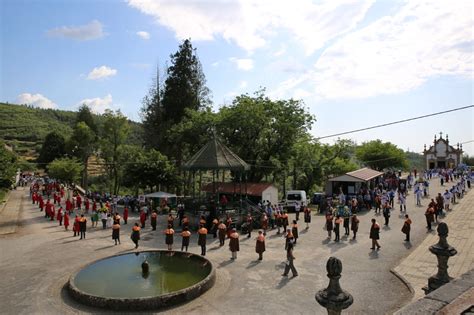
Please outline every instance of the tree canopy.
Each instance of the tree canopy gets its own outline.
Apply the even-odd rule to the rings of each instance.
[[[17,158],[15,154],[7,149],[2,141],[0,141],[0,188],[10,188],[14,181],[14,177],[16,173],[17,169]]]
[[[37,160],[40,163],[44,165],[48,164],[57,158],[63,157],[66,152],[66,143],[65,139],[62,135],[55,131],[48,133],[42,145],[39,156]]]
[[[380,140],[375,140],[366,142],[356,148],[356,156],[359,161],[368,166],[376,170],[381,171],[385,169],[396,168],[401,168],[405,169],[408,165],[406,157],[404,151],[400,149],[392,143],[388,142],[383,142]]]
[[[50,177],[60,180],[67,183],[73,183],[77,181],[80,177],[83,167],[79,161],[73,158],[62,158],[53,160],[48,166],[48,173]]]

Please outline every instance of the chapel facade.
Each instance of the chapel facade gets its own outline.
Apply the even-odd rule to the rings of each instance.
[[[433,144],[428,150],[425,143],[424,148],[424,154],[426,169],[443,168],[454,168],[462,163],[462,144],[457,143],[457,147],[455,148],[449,144],[449,139],[447,133],[445,138],[443,138],[443,134],[441,131],[438,140],[435,134]]]

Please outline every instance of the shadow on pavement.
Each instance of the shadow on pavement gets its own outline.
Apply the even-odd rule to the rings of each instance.
[[[257,261],[252,261],[247,265],[246,269],[249,269],[253,267],[258,265],[258,263],[259,265],[261,261],[259,260],[255,260]]]
[[[108,245],[110,246],[99,247],[101,248],[96,248],[95,251],[101,250],[114,247],[117,245]]]
[[[412,246],[411,242],[404,242],[404,245],[406,249],[408,249],[412,248]]]
[[[370,259],[378,259],[379,257],[378,250],[372,250],[372,251],[368,253],[370,254],[368,254]]]
[[[230,259],[225,261],[224,261],[219,264],[219,267],[224,267],[234,262],[235,260]]]

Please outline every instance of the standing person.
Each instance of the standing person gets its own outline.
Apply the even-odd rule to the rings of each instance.
[[[294,239],[292,232],[290,229],[287,229],[286,233],[284,234],[285,240],[285,251],[287,248],[289,243],[292,243]]]
[[[283,230],[286,231],[289,224],[288,218],[288,214],[284,211],[282,215],[282,222]]]
[[[157,222],[157,214],[156,210],[154,210],[151,215],[150,221],[151,221],[152,230],[154,231],[156,230]],[[169,224],[168,225],[169,227]]]
[[[81,210],[81,207],[82,199],[79,193],[76,198],[76,208],[77,206],[78,210]]]
[[[51,204],[49,216],[50,216],[50,221],[54,221],[55,217],[55,208],[54,204]]]
[[[425,212],[425,214],[427,225],[428,232],[432,230],[432,222],[434,222],[434,216],[435,210],[432,208],[430,207],[429,206]]]
[[[201,225],[198,231],[198,245],[201,246],[201,255],[204,256],[205,256],[206,252],[207,232],[208,233],[207,229],[202,225]]]
[[[246,223],[248,235],[246,236],[249,238],[251,237],[251,233],[253,229],[253,219],[250,213],[247,216]]]
[[[340,240],[340,224],[344,222],[343,221],[340,217],[341,216],[337,215],[335,220],[334,223],[334,227],[335,237],[334,241],[337,242],[341,241]]]
[[[235,228],[233,228],[231,233],[230,235],[229,248],[232,254],[231,260],[232,259],[237,259],[237,253],[239,250],[240,249],[239,244],[239,234],[237,233]]]
[[[182,252],[184,248],[187,253],[188,249],[191,233],[186,226],[185,228],[184,226],[182,233],[181,231],[182,241],[182,245],[181,250]]]
[[[79,221],[80,235],[80,239],[85,239],[86,237],[86,236],[87,218],[83,216],[85,215],[83,214],[81,214],[80,223]]]
[[[67,211],[66,211],[64,215],[64,226],[66,231],[68,231],[69,221],[69,215]]]
[[[344,205],[343,216],[343,226],[345,229],[345,236],[348,236],[350,233],[349,226],[351,214],[349,207],[345,206]]]
[[[93,210],[91,216],[92,227],[93,227],[97,226],[98,216],[98,215],[97,211]]]
[[[304,221],[306,224],[306,229],[309,229],[309,223],[311,223],[311,211],[309,207],[305,207],[304,210]]]
[[[101,220],[103,229],[106,229],[107,219],[107,215],[106,211],[102,210],[101,213]]]
[[[113,219],[111,214],[109,212],[107,215],[107,221],[106,226],[107,228],[111,228],[113,224]]]
[[[74,224],[73,222],[73,226],[74,238],[75,236],[80,234],[80,224],[79,226],[80,219],[77,214],[76,216],[75,214]]]
[[[139,245],[138,242],[140,239],[140,231],[141,229],[138,223],[135,223],[135,224],[132,228],[131,238],[132,240],[135,244],[135,249],[137,249]]]
[[[168,227],[164,232],[166,236],[165,237],[165,242],[167,246],[169,251],[173,250],[172,249],[173,242],[174,238],[174,231],[171,225],[169,224],[168,223]]]
[[[261,221],[261,225],[263,232],[264,237],[266,235],[266,231],[268,228],[268,217],[266,213],[263,213]]]
[[[90,208],[90,202],[88,198],[86,196],[84,201],[85,209],[85,213],[88,213]]]
[[[127,223],[129,214],[129,210],[127,206],[125,206],[123,213],[123,219],[125,226]]]
[[[358,231],[359,223],[360,222],[356,214],[354,214],[351,219],[351,229],[353,232],[353,240],[355,240],[356,239],[356,235]]]
[[[378,242],[379,238],[380,238],[379,234],[380,230],[380,226],[376,220],[374,219],[371,220],[372,224],[371,225],[369,237],[372,241],[372,246],[370,249],[374,250],[376,245],[377,249],[380,249],[381,247]]]
[[[263,231],[259,230],[258,235],[256,239],[256,253],[260,254],[258,260],[262,260],[263,258],[263,252],[265,252],[265,237],[263,233]]]
[[[299,238],[298,231],[298,227],[297,220],[293,220],[292,228],[292,232],[294,240],[294,244],[298,243],[297,242],[298,236]]]
[[[333,217],[332,210],[330,209],[328,209],[325,216],[326,222],[326,229],[328,233],[328,238],[330,239],[332,235],[333,225]]]
[[[410,234],[411,226],[412,222],[408,215],[409,214],[405,214],[405,221],[403,226],[401,230],[406,236],[405,240],[406,242],[410,242]]]
[[[139,217],[141,225],[141,228],[145,228],[146,218],[146,213],[143,209],[142,211],[141,209]]]
[[[296,268],[294,266],[294,260],[295,258],[293,254],[293,249],[294,247],[292,243],[289,243],[287,249],[286,248],[287,254],[287,259],[284,272],[282,275],[283,276],[287,277],[290,270],[291,270],[293,277],[299,276],[298,275]]]
[[[219,221],[216,219],[218,218],[214,218],[212,222],[212,225],[211,230],[213,234],[213,238],[217,238],[217,236]]]
[[[444,197],[440,194],[442,193],[438,193],[438,195],[436,198],[436,202],[433,206],[433,202],[428,205],[428,207],[432,207],[435,211],[435,218],[437,222],[438,218],[438,217],[442,212],[445,206],[444,205]]]
[[[51,209],[53,205],[51,204],[49,199],[48,199],[45,205],[45,218],[49,218],[51,214]],[[40,207],[41,205],[41,200],[40,202]]]
[[[450,209],[450,204],[453,193],[452,195],[447,189],[443,195],[444,207],[445,211],[449,211]]]
[[[63,216],[63,211],[61,206],[60,206],[57,213],[57,221],[59,221],[59,226],[62,226]]]
[[[172,226],[170,227],[173,228],[174,228],[174,218],[172,213],[170,212],[167,219],[167,224]]]
[[[183,230],[185,228],[187,228],[189,229],[189,218],[185,215],[184,214],[182,221]]]
[[[115,242],[115,245],[117,245],[117,241],[119,245],[120,243],[120,224],[116,222],[112,227],[112,238]]]
[[[383,209],[383,215],[385,220],[385,224],[383,225],[388,226],[389,224],[390,214],[390,210],[391,210],[390,206],[388,202],[386,202]]]
[[[301,208],[301,205],[297,202],[295,205],[295,218],[297,222],[299,220],[299,216]]]
[[[403,192],[399,192],[398,196],[400,204],[400,212],[404,211],[406,214],[406,197],[404,193]]]
[[[280,212],[281,211],[276,211],[275,215],[276,221],[277,230],[277,234],[280,234],[280,229],[282,226],[283,225],[282,216]]]
[[[226,232],[227,228],[225,224],[221,221],[218,226],[218,233],[220,246],[223,246],[225,242]]]

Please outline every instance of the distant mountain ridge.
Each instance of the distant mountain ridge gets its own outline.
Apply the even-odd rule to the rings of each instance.
[[[37,157],[43,141],[47,134],[55,130],[67,139],[72,133],[76,118],[78,112],[53,109],[43,109],[30,106],[5,103],[0,103],[0,138],[16,152],[27,159],[31,160]],[[134,122],[129,120],[131,130],[126,143],[133,144],[141,144],[143,140],[143,128],[141,123]],[[96,122],[100,127],[104,118],[100,115],[94,115]]]

